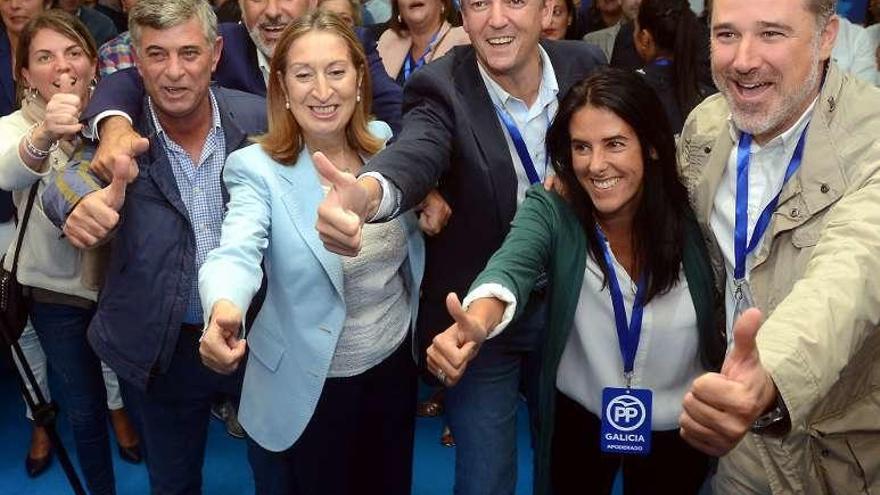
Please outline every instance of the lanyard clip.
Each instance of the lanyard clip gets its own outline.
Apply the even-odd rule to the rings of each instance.
[[[631,386],[634,373],[633,371],[625,371],[624,374],[626,389],[628,390],[632,388]]]

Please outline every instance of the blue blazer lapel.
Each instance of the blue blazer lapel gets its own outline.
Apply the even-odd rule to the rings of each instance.
[[[494,198],[487,199],[487,203],[494,203],[505,226],[513,217],[516,211],[516,195],[517,179],[509,149],[502,129],[487,89],[478,69],[476,57],[472,49],[469,49],[465,57],[454,70],[455,85],[472,116],[472,122],[480,124],[471,127],[477,145],[484,160],[475,164],[483,170],[489,180]]]
[[[344,299],[342,265],[337,255],[326,250],[318,235],[316,228],[318,206],[324,198],[319,179],[307,150],[303,150],[295,166],[284,166],[276,167],[277,173],[281,178],[284,192],[282,200],[298,232],[320,263],[340,297]]]

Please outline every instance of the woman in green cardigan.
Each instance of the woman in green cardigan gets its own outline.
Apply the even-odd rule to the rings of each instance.
[[[682,400],[692,380],[704,372],[719,369],[725,351],[712,272],[702,238],[677,173],[673,135],[659,99],[638,74],[606,68],[572,88],[547,134],[547,147],[565,198],[536,186],[530,190],[503,245],[472,286],[462,306],[454,293],[446,301],[455,324],[437,337],[428,352],[428,368],[449,387],[456,383],[484,340],[500,333],[524,308],[534,287],[546,278],[550,303],[549,333],[545,343],[539,393],[535,481],[535,494],[609,493],[618,469],[623,469],[624,493],[697,493],[709,470],[709,458],[687,445],[678,434]]]

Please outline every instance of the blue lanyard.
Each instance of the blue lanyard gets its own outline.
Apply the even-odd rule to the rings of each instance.
[[[742,133],[738,144],[734,244],[734,254],[735,258],[734,277],[737,281],[745,278],[746,262],[746,257],[755,250],[769,225],[771,217],[777,206],[780,196],[785,185],[798,169],[802,161],[808,124],[801,133],[791,160],[786,170],[782,186],[758,218],[751,238],[747,243],[749,171],[752,136],[747,133]]]
[[[408,51],[404,61],[403,76],[404,81],[408,80],[411,74],[425,64],[427,55],[433,50],[435,42],[439,33],[439,29],[432,37],[422,55],[417,62],[413,60],[411,51]]]
[[[495,108],[497,113],[501,119],[507,130],[513,143],[530,183],[533,184],[540,183],[541,179],[537,172],[526,144],[520,132],[512,118],[507,112],[496,105]],[[545,174],[547,165],[545,158]]]
[[[672,62],[670,59],[661,57],[656,59],[651,64],[660,67],[664,67],[671,66]]]
[[[616,274],[614,262],[605,236],[597,224],[596,232],[603,250],[608,276],[608,282],[612,303],[619,344],[624,366],[624,373],[627,378],[627,388],[629,388],[629,381],[633,371],[642,328],[642,320],[646,287],[646,278],[643,273],[639,280],[630,321],[628,325],[623,297]]]

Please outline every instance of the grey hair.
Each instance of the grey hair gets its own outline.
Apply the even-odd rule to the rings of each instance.
[[[203,31],[205,39],[212,46],[218,35],[218,23],[216,15],[207,0],[139,0],[129,13],[129,30],[133,45],[136,49],[140,46],[141,28],[147,27],[159,30],[171,28],[187,22],[194,17],[198,19]]]
[[[817,26],[823,29],[829,20],[836,12],[837,0],[805,0],[807,5],[808,10],[816,16]]]

